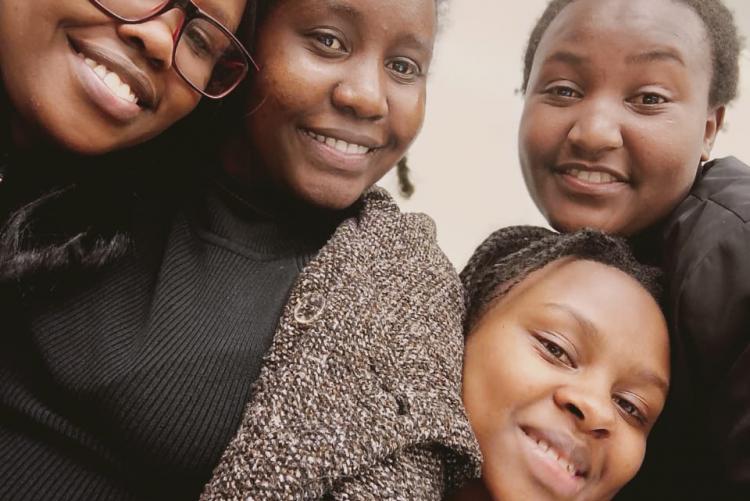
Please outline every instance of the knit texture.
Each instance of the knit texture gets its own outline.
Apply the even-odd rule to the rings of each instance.
[[[463,313],[462,290],[454,269],[436,245],[434,223],[424,215],[402,214],[385,191],[375,188],[365,195],[359,216],[342,222],[328,243],[307,266],[294,287],[237,434],[225,452],[203,494],[202,500],[357,499],[440,499],[447,488],[458,484],[467,476],[479,476],[480,455],[463,410],[460,394],[463,345],[462,325]]]
[[[293,283],[307,260],[325,243],[333,228],[302,238],[299,232],[241,206],[236,198],[209,196],[173,219],[164,217],[160,207],[138,208],[133,253],[113,266],[95,273],[78,270],[65,274],[50,293],[40,289],[16,308],[1,302],[3,326],[0,330],[0,500],[108,499],[196,499],[240,423],[246,403]]]

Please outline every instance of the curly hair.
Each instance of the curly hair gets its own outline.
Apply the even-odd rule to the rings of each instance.
[[[705,27],[711,47],[712,65],[712,73],[709,100],[711,106],[725,105],[736,99],[739,80],[740,66],[739,62],[743,41],[738,31],[733,14],[720,0],[672,0],[690,7],[699,16]],[[576,0],[551,0],[530,34],[524,58],[523,80],[521,89],[525,93],[536,53],[540,43],[548,28],[561,11]]]
[[[639,263],[634,257],[627,242],[622,238],[610,236],[596,230],[586,229],[571,233],[558,233],[544,228],[531,226],[513,226],[495,231],[477,248],[460,275],[464,287],[467,312],[465,327],[468,333],[492,305],[532,272],[562,258],[569,257],[594,261],[619,269],[637,280],[658,302],[661,295],[661,270]]]

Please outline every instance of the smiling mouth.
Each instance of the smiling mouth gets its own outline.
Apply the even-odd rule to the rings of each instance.
[[[557,463],[561,470],[565,471],[572,479],[585,479],[587,476],[587,472],[576,467],[566,456],[563,452],[559,450],[553,445],[549,443],[542,438],[534,435],[533,430],[521,428],[524,435],[536,444],[537,450],[546,457]]]
[[[112,94],[125,102],[136,105],[142,108],[152,108],[155,102],[153,90],[147,79],[133,63],[122,56],[110,52],[96,45],[80,40],[69,39],[69,45],[76,55],[85,63]]]
[[[89,66],[100,79],[117,97],[134,104],[139,104],[139,100],[128,84],[123,82],[117,73],[113,72],[103,65],[81,54],[77,54],[82,57],[86,65]]]
[[[588,171],[572,168],[563,171],[563,174],[568,175],[585,182],[595,184],[607,184],[621,182],[612,175],[606,172],[594,171]]]
[[[303,133],[304,133],[319,143],[324,144],[336,150],[341,153],[348,155],[356,155],[360,156],[368,154],[376,150],[378,148],[371,148],[367,146],[359,144],[347,142],[341,139],[323,135],[308,129],[301,129]]]

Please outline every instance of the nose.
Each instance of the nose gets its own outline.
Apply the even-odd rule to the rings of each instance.
[[[119,24],[117,28],[119,36],[131,46],[139,50],[154,68],[161,70],[170,69],[173,63],[173,55],[175,39],[184,19],[183,13],[177,9],[173,9],[159,16],[140,23],[126,24]]]
[[[554,398],[556,405],[575,420],[576,426],[584,433],[592,435],[597,438],[608,438],[616,422],[616,414],[609,392],[597,391],[592,388],[570,386],[560,386],[555,393]]]
[[[358,118],[376,121],[386,116],[388,112],[388,101],[384,74],[379,63],[373,62],[364,63],[360,61],[345,70],[345,76],[335,84],[332,93],[332,102],[335,107],[353,115]]]
[[[602,99],[591,103],[587,106],[579,109],[580,113],[570,130],[568,136],[569,142],[578,154],[587,158],[596,159],[605,152],[617,149],[623,146],[623,139],[618,108]]]

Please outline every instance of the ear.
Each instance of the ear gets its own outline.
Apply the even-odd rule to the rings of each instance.
[[[717,135],[723,125],[726,109],[726,105],[720,105],[709,111],[706,122],[705,127],[703,143],[703,147],[701,155],[701,161],[704,162],[708,161]]]

